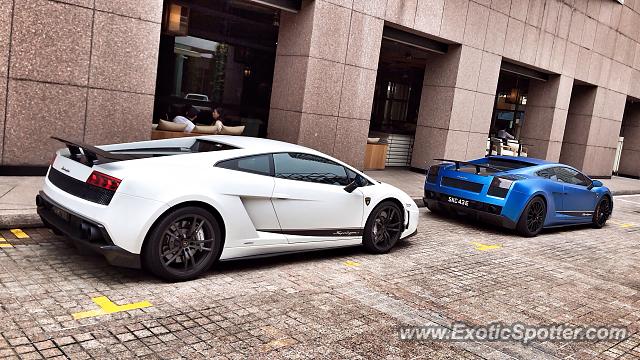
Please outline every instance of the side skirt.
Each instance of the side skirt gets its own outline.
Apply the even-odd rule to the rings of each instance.
[[[345,247],[357,246],[362,244],[362,238],[352,239],[336,240],[317,242],[310,242],[286,244],[260,245],[228,248],[224,248],[220,257],[220,261],[239,259],[257,258],[281,255],[301,252],[321,250]]]

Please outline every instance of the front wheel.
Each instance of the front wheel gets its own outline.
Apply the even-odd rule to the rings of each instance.
[[[364,228],[363,243],[364,247],[370,252],[379,254],[388,252],[398,241],[403,231],[404,220],[403,213],[399,206],[393,202],[389,201],[384,201],[375,208],[371,213]]]
[[[612,204],[611,200],[608,196],[604,196],[600,201],[597,206],[593,216],[593,227],[598,229],[603,227],[608,219],[612,212]]]
[[[517,232],[521,235],[527,237],[534,237],[542,230],[546,216],[546,205],[542,198],[536,197],[529,201],[529,202],[522,213],[516,227]]]
[[[147,268],[155,275],[170,281],[180,281],[189,280],[197,277],[210,268],[217,258],[222,244],[220,226],[214,217],[205,209],[197,207],[184,207],[171,212],[160,221],[152,230],[143,249],[143,259]]]

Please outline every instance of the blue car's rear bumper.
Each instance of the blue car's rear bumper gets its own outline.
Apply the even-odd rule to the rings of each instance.
[[[443,209],[454,212],[467,214],[489,223],[511,229],[515,229],[517,223],[506,216],[501,215],[503,208],[497,205],[470,199],[457,195],[443,193],[425,189],[423,200],[429,209]],[[449,201],[450,196],[460,199],[468,200],[468,206],[458,204]]]

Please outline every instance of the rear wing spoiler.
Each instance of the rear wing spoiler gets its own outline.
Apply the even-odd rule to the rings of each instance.
[[[65,144],[69,150],[71,155],[71,159],[82,163],[81,157],[83,154],[86,160],[86,165],[93,166],[97,160],[101,160],[101,163],[105,163],[118,161],[122,161],[135,159],[138,157],[126,154],[120,154],[112,153],[84,143],[67,140],[57,137],[50,137],[53,139],[61,142]]]
[[[465,161],[446,159],[435,159],[433,160],[438,161],[454,163],[456,167],[456,170],[459,170],[461,165],[466,165],[470,166],[475,167],[476,171],[476,174],[479,174],[481,168],[488,169],[497,172],[502,172],[505,170],[488,165],[477,164]]]

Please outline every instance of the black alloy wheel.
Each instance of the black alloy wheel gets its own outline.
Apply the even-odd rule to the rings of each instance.
[[[593,224],[595,228],[602,228],[610,216],[612,212],[612,204],[611,200],[608,196],[604,196],[598,204],[594,213],[593,220]]]
[[[385,201],[376,207],[370,215],[364,230],[363,243],[366,249],[374,253],[386,253],[397,243],[404,229],[404,218],[403,213],[399,206],[393,202],[389,201]]]
[[[536,197],[529,202],[521,215],[516,228],[521,235],[528,237],[536,236],[543,228],[546,216],[546,205],[542,198]]]
[[[145,247],[144,260],[151,271],[158,276],[171,281],[179,281],[192,279],[209,269],[220,253],[221,235],[219,225],[213,216],[204,209],[196,207],[180,208],[163,219],[153,230]]]

